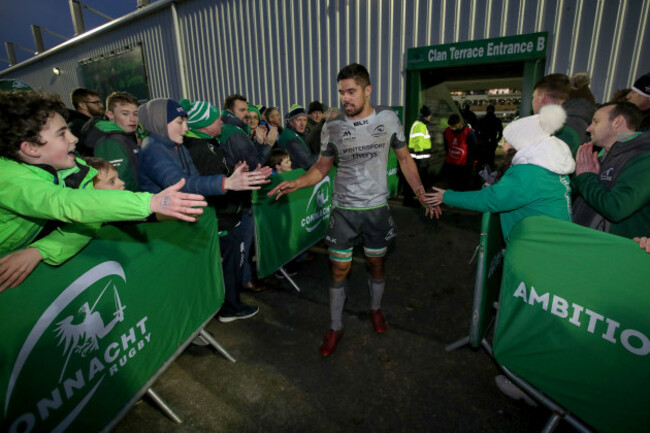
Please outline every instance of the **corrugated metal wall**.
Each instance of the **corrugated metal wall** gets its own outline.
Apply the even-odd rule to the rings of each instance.
[[[76,87],[83,86],[78,75],[78,67],[79,61],[104,55],[110,55],[111,51],[142,42],[142,49],[147,72],[149,89],[152,97],[181,94],[181,81],[172,16],[168,8],[157,13],[143,17],[139,20],[128,25],[111,28],[88,35],[84,35],[84,41],[73,45],[50,56],[40,56],[43,60],[32,62],[21,68],[20,64],[5,73],[2,77],[20,78],[33,87],[62,95],[65,103],[70,104],[68,96]],[[58,77],[51,72],[55,66],[63,72]]]
[[[591,73],[593,92],[598,100],[606,99],[617,89],[629,86],[640,74],[650,71],[650,57],[639,55],[650,50],[650,33],[647,29],[650,2],[642,0],[499,0],[485,1],[463,0],[276,0],[227,0],[219,2],[199,1],[184,2],[179,8],[183,35],[189,42],[185,53],[191,97],[222,101],[227,93],[240,92],[254,102],[280,106],[283,111],[293,102],[305,104],[316,98],[330,104],[336,104],[335,75],[342,66],[355,61],[368,66],[374,86],[374,101],[390,105],[402,105],[405,98],[403,68],[407,48],[546,31],[550,34],[546,72],[572,73],[587,71]]]
[[[373,102],[401,106],[405,101],[403,72],[406,49],[415,47],[544,31],[549,33],[547,72],[575,73],[588,70],[592,76],[592,90],[598,100],[606,99],[617,89],[628,86],[641,74],[650,71],[650,56],[639,55],[650,52],[650,32],[648,28],[650,1],[644,0],[280,0],[188,0],[176,3],[180,31],[182,59],[176,57],[175,30],[171,4],[159,12],[113,30],[109,28],[69,49],[23,68],[17,66],[4,75],[23,79],[34,86],[66,94],[79,85],[75,72],[78,60],[104,53],[122,45],[142,41],[152,97],[207,99],[220,105],[227,94],[239,92],[253,102],[279,106],[283,113],[291,103],[307,104],[315,98],[331,105],[337,103],[335,76],[341,67],[354,61],[368,66],[373,84]],[[184,96],[180,70],[184,65],[187,92]],[[55,78],[50,71],[54,65],[65,73]]]

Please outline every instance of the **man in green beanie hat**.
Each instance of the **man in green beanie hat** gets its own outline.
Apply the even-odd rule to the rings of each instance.
[[[226,296],[227,311],[220,311],[219,320],[225,322],[249,318],[257,313],[259,307],[240,304],[239,291],[243,284],[243,265],[245,258],[240,248],[244,237],[243,224],[241,224],[243,210],[247,203],[247,195],[242,193],[207,197],[208,204],[215,209],[219,223],[220,235],[219,239]],[[199,101],[192,102],[187,99],[183,99],[179,102],[189,115],[187,121],[189,129],[184,136],[183,144],[188,150],[195,166],[202,176],[222,175],[229,176],[234,169],[226,163],[226,157],[222,151],[217,137],[221,135],[221,129],[223,122],[218,108],[209,102]]]
[[[220,112],[218,108],[209,102],[197,101],[193,103],[186,99],[180,101],[181,106],[185,109],[188,114],[187,122],[189,130],[185,136],[202,138],[210,141],[221,134],[221,127],[223,123],[220,118]]]
[[[319,156],[319,153],[313,153],[305,141],[305,133],[307,122],[307,113],[301,105],[293,104],[289,109],[285,117],[287,127],[281,133],[278,146],[285,149],[289,152],[293,168],[301,168],[307,170],[315,163]]]

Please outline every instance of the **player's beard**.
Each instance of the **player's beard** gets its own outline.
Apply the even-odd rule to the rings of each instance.
[[[363,107],[361,107],[352,112],[346,112],[347,116],[350,117],[354,117],[358,115],[363,111]]]
[[[350,112],[346,110],[346,115],[349,117],[354,117],[360,114],[364,109],[366,102],[366,100],[364,100],[360,105],[358,108],[351,104],[354,108],[354,111]]]

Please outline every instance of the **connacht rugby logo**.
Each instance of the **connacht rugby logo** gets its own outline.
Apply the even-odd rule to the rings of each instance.
[[[315,186],[312,195],[309,200],[307,205],[306,212],[307,216],[301,220],[301,226],[305,228],[309,232],[313,231],[325,220],[329,217],[331,209],[330,182],[329,176],[326,176]]]
[[[51,431],[61,432],[67,429],[79,416],[87,406],[104,380],[114,375],[149,342],[151,336],[146,329],[146,317],[125,317],[127,309],[120,296],[120,286],[123,291],[126,278],[122,266],[113,260],[98,265],[84,273],[66,288],[42,314],[32,329],[17,356],[6,391],[3,412],[3,427],[10,432]]]

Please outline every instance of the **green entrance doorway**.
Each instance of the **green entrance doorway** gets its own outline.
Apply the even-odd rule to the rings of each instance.
[[[407,135],[422,105],[427,105],[433,113],[429,126],[432,143],[433,165],[441,165],[444,158],[443,135],[449,116],[453,113],[461,115],[467,123],[471,124],[484,115],[488,105],[493,105],[497,116],[506,124],[517,117],[531,114],[531,101],[534,83],[543,76],[546,56],[547,32],[538,33],[409,49],[407,55],[406,81],[405,128]],[[468,108],[471,113],[465,112],[461,113],[462,108]]]

